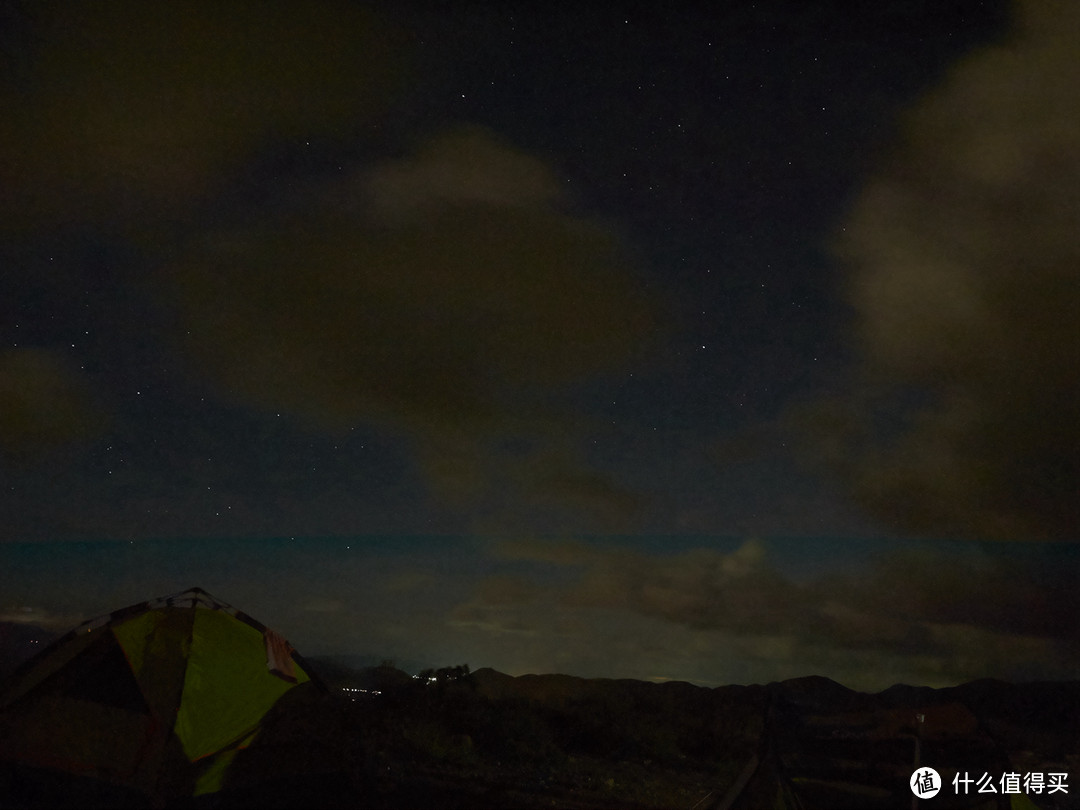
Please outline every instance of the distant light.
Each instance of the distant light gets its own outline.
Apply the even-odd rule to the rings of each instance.
[[[353,687],[341,687],[342,691],[353,694],[364,693],[362,694],[378,695],[382,694],[380,690],[371,690]],[[355,701],[356,697],[352,697],[351,700]]]

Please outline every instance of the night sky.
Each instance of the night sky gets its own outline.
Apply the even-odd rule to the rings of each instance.
[[[698,6],[436,3],[0,2],[0,618],[63,631],[86,617],[197,585],[283,631],[302,653],[387,657],[409,665],[489,665],[501,670],[745,684],[818,673],[866,690],[903,682],[941,686],[986,676],[1020,680],[1080,677],[1080,93],[1080,5],[1063,0],[891,0],[875,3],[730,0]]]

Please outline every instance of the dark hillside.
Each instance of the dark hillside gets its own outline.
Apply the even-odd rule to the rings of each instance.
[[[825,678],[805,678],[762,686],[699,687],[684,683],[654,683],[548,675],[508,676],[489,669],[448,678],[449,667],[441,677],[403,680],[381,694],[350,701],[347,716],[355,737],[352,783],[382,807],[527,808],[751,808],[798,802],[806,810],[908,808],[917,735],[923,764],[936,768],[946,782],[936,806],[944,808],[998,807],[975,793],[954,796],[953,775],[990,773],[998,780],[1007,772],[1075,773],[1080,760],[1075,710],[1080,683],[1014,685],[981,682],[940,690],[896,686],[877,695],[857,693]],[[1024,796],[1035,808],[1055,809],[1080,806],[1071,792]]]
[[[1080,683],[1011,684],[986,680],[938,690],[897,685],[876,695],[855,692],[825,678],[803,678],[765,685],[706,688],[678,682],[656,683],[550,675],[509,676],[486,668],[470,674],[466,666],[430,670],[415,678],[388,665],[358,669],[323,663],[317,673],[333,689],[296,688],[276,703],[256,741],[237,755],[222,792],[190,807],[242,808],[349,807],[399,808],[637,810],[749,810],[798,807],[807,810],[906,810],[912,802],[909,786],[918,745],[921,765],[935,768],[945,783],[933,806],[943,808],[1009,808],[1009,796],[956,792],[953,777],[1064,773],[1065,790],[1027,793],[1025,809],[1054,810],[1080,807],[1080,789],[1067,783],[1080,769]],[[0,797],[15,794],[26,774],[8,769],[0,773]],[[46,807],[45,803],[4,804],[0,807]],[[42,794],[56,807],[57,793]]]

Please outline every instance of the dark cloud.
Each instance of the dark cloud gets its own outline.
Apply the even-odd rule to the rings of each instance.
[[[935,551],[922,548],[891,554],[858,582],[840,581],[834,589],[846,590],[850,602],[865,611],[899,620],[930,625],[964,625],[995,633],[1012,634],[1080,642],[1080,632],[1072,618],[1080,608],[1080,597],[1073,586],[1077,573],[1075,563],[1054,567],[1046,562],[1036,564],[1006,555],[993,555],[978,551]]]
[[[700,629],[745,628],[764,633],[787,627],[791,620],[796,589],[777,574],[767,562],[764,546],[756,541],[749,541],[730,555],[702,548],[672,556],[620,553],[617,559],[609,559],[589,569],[572,596],[573,601],[582,605],[617,605],[635,612]]]
[[[764,543],[750,540],[731,552],[702,547],[672,554],[652,554],[575,542],[553,543],[518,541],[499,545],[495,552],[517,564],[531,560],[544,579],[494,577],[477,588],[471,599],[457,608],[453,622],[485,632],[526,636],[531,644],[553,643],[557,635],[570,648],[607,644],[604,627],[618,624],[623,645],[637,636],[642,660],[655,661],[659,649],[670,657],[669,669],[697,679],[777,679],[787,673],[834,672],[852,686],[881,689],[895,682],[947,684],[987,676],[1010,679],[1068,677],[1080,661],[1080,636],[1071,618],[1080,607],[1068,584],[1076,577],[1076,562],[1063,557],[1056,568],[976,545],[942,548],[922,545],[879,556],[872,565],[800,582],[778,571]],[[697,649],[698,662],[686,653]]]
[[[906,531],[990,539],[1076,539],[1080,516],[1080,302],[1077,186],[1080,182],[1080,62],[1071,33],[1080,22],[1080,7],[1064,3],[1022,2],[1015,40],[967,58],[903,120],[903,142],[881,172],[867,183],[841,233],[837,248],[850,267],[848,293],[856,313],[857,338],[865,375],[849,397],[828,402],[814,416],[812,433],[825,439],[813,452],[839,461],[861,502],[882,519]]]
[[[526,524],[537,531],[558,532],[575,525],[575,516],[588,515],[594,525],[609,531],[629,531],[648,503],[648,496],[618,482],[610,475],[590,463],[576,446],[587,442],[589,421],[576,418],[570,422],[579,432],[577,437],[571,436],[564,427],[540,439],[542,445],[534,450],[499,459],[500,463],[491,471],[512,487],[512,496],[499,499],[483,520],[476,523],[476,528],[484,534],[494,535]]]
[[[244,162],[283,143],[351,140],[380,113],[403,77],[403,37],[360,4],[329,1],[298,5],[284,2],[250,3],[184,0],[159,7],[126,0],[104,4],[49,2],[24,4],[24,14],[13,17],[7,68],[0,75],[0,107],[5,111],[0,128],[0,218],[4,228],[43,227],[56,222],[106,222],[126,226],[181,211],[195,199],[219,188]]]
[[[653,307],[630,268],[621,239],[601,224],[572,213],[551,167],[479,128],[463,128],[429,138],[407,157],[360,169],[304,199],[304,210],[219,232],[202,240],[172,266],[165,288],[179,306],[183,347],[197,371],[235,401],[269,411],[285,410],[330,430],[345,430],[361,422],[388,428],[411,441],[430,484],[450,503],[476,505],[507,484],[522,489],[527,501],[568,492],[620,507],[618,488],[598,478],[576,449],[590,428],[559,396],[567,386],[622,367],[639,354],[656,322]]]
[[[105,425],[105,415],[92,397],[90,385],[77,368],[57,352],[44,349],[26,348],[0,351],[0,454],[10,460],[25,462],[43,458],[51,451],[70,443],[96,435]]]

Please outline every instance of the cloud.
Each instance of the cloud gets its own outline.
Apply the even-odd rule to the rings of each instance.
[[[232,400],[269,411],[289,411],[324,429],[344,431],[360,423],[378,425],[410,440],[427,481],[447,502],[513,512],[501,499],[508,488],[520,492],[510,502],[561,498],[569,488],[609,510],[623,507],[617,488],[599,478],[576,449],[590,425],[559,398],[568,386],[624,366],[639,354],[656,322],[654,309],[629,266],[625,246],[606,226],[575,214],[558,192],[553,169],[485,130],[469,126],[432,136],[404,157],[361,168],[303,201],[303,209],[247,226],[221,230],[198,243],[169,270],[166,286],[183,324],[182,347],[196,370]]]
[[[667,676],[716,682],[770,680],[822,672],[858,688],[882,689],[898,681],[946,686],[980,677],[1019,679],[1071,677],[1080,660],[1080,635],[1072,619],[1080,605],[1069,583],[1076,578],[1076,564],[1062,557],[1054,567],[972,544],[940,548],[922,544],[879,556],[870,566],[799,582],[779,572],[763,543],[752,540],[729,552],[703,547],[670,554],[652,554],[570,541],[552,545],[524,540],[497,544],[493,552],[516,565],[532,561],[534,577],[496,575],[482,582],[454,612],[451,624],[485,634],[521,638],[525,649],[577,651],[582,659],[618,647],[620,666],[629,666],[635,655],[652,668],[665,660]]]
[[[185,0],[155,7],[133,0],[105,4],[27,3],[14,36],[22,45],[6,54],[11,61],[0,77],[0,107],[6,112],[0,130],[0,228],[48,227],[58,218],[68,222],[106,222],[125,226],[181,211],[192,201],[215,190],[248,160],[286,144],[313,141],[348,142],[381,113],[403,76],[404,38],[361,4],[330,1],[297,5],[284,2],[250,3]]]
[[[29,461],[41,458],[54,449],[95,435],[104,425],[104,415],[91,398],[89,382],[61,354],[50,350],[33,348],[23,348],[0,351],[0,456],[17,461]]]
[[[55,613],[43,608],[30,606],[18,606],[0,612],[0,622],[18,624],[27,624],[32,625],[55,632],[63,632],[81,623],[85,619],[74,614]]]
[[[1080,62],[1071,33],[1080,22],[1080,6],[1035,0],[1019,3],[1019,29],[1012,41],[977,53],[958,64],[939,88],[911,109],[903,121],[903,137],[894,154],[861,191],[836,245],[849,270],[847,292],[856,314],[856,337],[863,379],[849,397],[826,403],[811,420],[814,453],[838,459],[859,501],[892,526],[918,533],[992,539],[1076,540],[1080,518],[1080,328],[1080,287],[1077,283],[1080,162]]]
[[[758,541],[748,541],[735,552],[724,553],[707,549],[697,549],[675,555],[622,554],[590,568],[572,595],[572,601],[583,606],[623,607],[634,612],[701,629],[736,628],[766,632],[787,626],[791,619],[796,588],[781,578],[766,561],[764,549]]]
[[[323,598],[311,600],[300,607],[302,611],[311,613],[328,614],[341,613],[346,607],[343,601],[336,599],[329,599]]]
[[[422,144],[412,156],[378,165],[367,172],[364,184],[375,219],[391,223],[418,219],[444,208],[467,204],[514,208],[543,207],[558,204],[563,195],[556,173],[540,159],[496,142],[488,131],[479,127],[464,126]]]
[[[1080,633],[1071,618],[1080,607],[1080,599],[1073,586],[1077,572],[1075,564],[1036,564],[978,550],[939,552],[920,549],[893,553],[883,560],[866,576],[855,582],[844,582],[837,588],[843,588],[850,603],[869,613],[922,624],[963,625],[1001,634],[1015,634],[1080,642]]]

